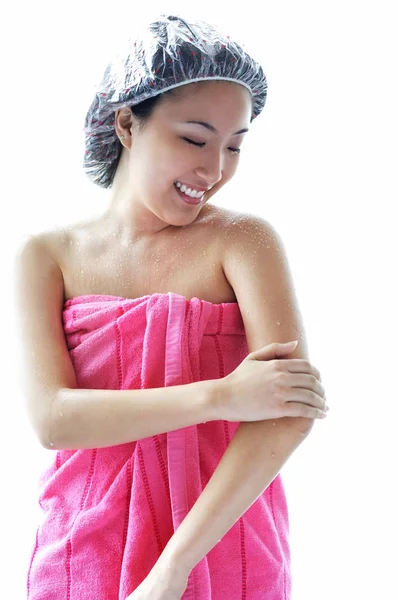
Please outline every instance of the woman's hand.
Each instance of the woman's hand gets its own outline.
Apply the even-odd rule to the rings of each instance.
[[[312,419],[321,419],[327,409],[326,404],[325,392],[318,369],[305,359],[284,359],[294,351],[295,343],[286,344],[272,343],[248,355],[235,370],[225,377],[219,380],[218,394],[214,402],[217,404],[218,418],[233,421],[256,421],[289,417],[304,417]]]
[[[187,587],[188,581],[188,575],[176,572],[170,565],[164,564],[159,560],[149,574],[141,584],[125,599],[128,600],[180,600]]]

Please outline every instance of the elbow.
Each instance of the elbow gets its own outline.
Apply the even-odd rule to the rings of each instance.
[[[42,447],[46,449],[50,449],[52,450],[57,449],[55,444],[53,428],[50,428],[50,424],[47,420],[46,423],[41,425],[37,433],[37,436]]]
[[[47,416],[42,418],[40,424],[37,428],[37,433],[40,444],[43,448],[51,450],[57,450],[57,440],[58,422],[57,418],[58,394],[56,394],[52,397]]]
[[[33,431],[34,435],[42,447],[46,449],[54,449],[55,446],[51,446],[51,442],[54,442],[54,440],[50,440],[50,433],[49,424],[47,419],[43,419],[39,420],[37,418],[33,419],[31,417],[30,421],[31,427]]]
[[[42,447],[46,449],[55,450],[57,449],[54,441],[50,439],[49,432],[47,428],[45,431],[41,431],[39,434],[39,441]]]
[[[28,419],[30,426],[34,436],[43,448],[48,449],[54,449],[54,446],[50,446],[50,440],[48,423],[48,419],[38,418],[36,414],[29,414]]]
[[[48,438],[44,435],[39,435],[39,441],[42,447],[46,449],[55,449],[54,446],[51,446]]]

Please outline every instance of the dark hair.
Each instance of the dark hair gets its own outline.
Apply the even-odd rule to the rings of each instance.
[[[145,100],[133,106],[130,106],[131,111],[138,121],[138,126],[140,133],[144,130],[150,119],[156,106],[169,95],[173,95],[175,90],[172,89]],[[122,147],[120,147],[119,155],[109,168],[110,180],[113,183],[114,178],[120,159],[122,152]]]
[[[149,121],[155,108],[159,101],[165,99],[169,96],[178,96],[182,91],[183,87],[171,89],[139,103],[139,104],[130,107],[133,114],[138,120],[138,127],[141,132],[145,127]],[[253,118],[251,118],[250,123],[252,122]]]
[[[156,106],[159,102],[168,92],[165,93],[157,95],[144,101],[143,101],[136,105],[130,107],[133,114],[138,120],[138,125],[141,132],[148,123]]]

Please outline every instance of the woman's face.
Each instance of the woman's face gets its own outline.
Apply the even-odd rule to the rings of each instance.
[[[239,162],[239,149],[244,139],[245,133],[235,134],[243,129],[248,130],[252,111],[252,104],[250,92],[240,84],[221,81],[189,84],[176,89],[176,94],[164,98],[156,107],[146,127],[142,132],[133,134],[129,160],[129,185],[134,186],[135,195],[155,214],[161,219],[172,225],[184,225],[194,221],[205,203],[233,177]],[[207,190],[198,205],[188,204],[181,197],[175,186],[176,180],[195,189],[200,188]],[[191,123],[186,121],[199,121],[207,123],[209,127]],[[208,128],[215,128],[216,132]]]

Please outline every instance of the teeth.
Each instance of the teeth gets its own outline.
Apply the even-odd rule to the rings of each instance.
[[[204,195],[205,191],[197,191],[193,189],[189,188],[184,184],[181,184],[179,181],[175,182],[176,187],[178,188],[184,193],[190,197],[195,198],[200,198]]]

